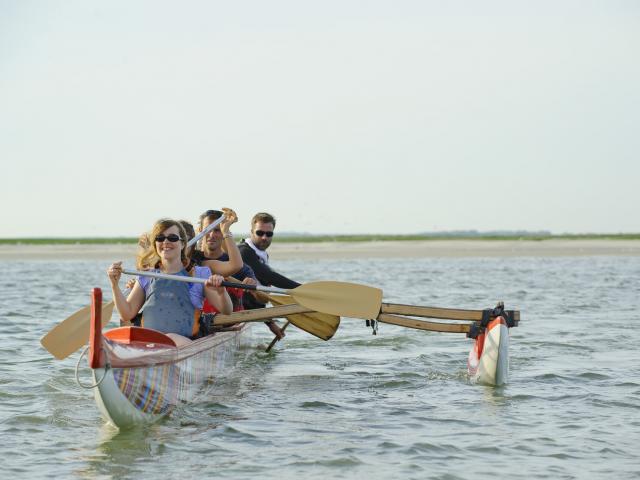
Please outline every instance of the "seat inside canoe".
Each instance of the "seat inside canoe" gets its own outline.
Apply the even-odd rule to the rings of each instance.
[[[176,343],[168,336],[156,330],[145,328],[129,326],[116,328],[103,332],[104,337],[114,342],[122,344],[131,344],[136,343],[145,344],[164,345],[176,347]]]

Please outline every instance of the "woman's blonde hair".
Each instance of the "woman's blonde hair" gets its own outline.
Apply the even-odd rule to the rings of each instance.
[[[147,235],[148,242],[145,248],[140,248],[137,256],[136,263],[137,268],[141,269],[150,268],[159,268],[160,264],[160,256],[156,248],[155,237],[174,225],[178,228],[180,238],[182,242],[181,257],[182,262],[185,267],[189,264],[189,258],[187,252],[187,235],[184,228],[180,222],[172,219],[163,218],[157,221]]]

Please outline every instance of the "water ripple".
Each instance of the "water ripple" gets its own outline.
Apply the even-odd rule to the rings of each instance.
[[[73,375],[78,352],[62,362],[51,359],[38,343],[44,332],[89,302],[89,286],[107,287],[106,262],[84,261],[3,262],[0,280],[0,332],[3,336],[0,353],[0,446],[4,453],[3,474],[21,478],[93,478],[200,477],[213,474],[219,478],[391,478],[479,479],[488,478],[637,478],[637,446],[640,442],[640,358],[637,354],[640,333],[628,325],[640,322],[640,259],[633,257],[517,258],[500,259],[469,258],[326,260],[311,263],[297,260],[279,262],[274,266],[303,281],[330,279],[381,286],[389,302],[476,309],[493,306],[498,299],[522,310],[522,323],[511,332],[511,378],[506,387],[492,388],[470,384],[466,374],[466,356],[472,343],[465,336],[414,331],[383,324],[375,337],[362,321],[344,319],[334,339],[326,343],[293,328],[271,355],[249,348],[233,370],[195,402],[184,406],[155,426],[119,432],[102,423],[91,393],[76,386]],[[256,344],[267,344],[272,336],[262,325],[254,326]]]

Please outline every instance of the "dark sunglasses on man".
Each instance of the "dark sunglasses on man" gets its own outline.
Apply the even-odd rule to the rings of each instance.
[[[265,236],[269,238],[270,238],[274,235],[274,231],[270,231],[256,230],[255,233],[256,236],[261,237]]]

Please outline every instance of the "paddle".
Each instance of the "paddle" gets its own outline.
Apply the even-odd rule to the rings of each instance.
[[[340,320],[339,316],[316,312],[310,312],[288,316],[287,319],[297,327],[317,337],[326,341],[332,337],[339,326]],[[290,296],[284,295],[270,295],[256,290],[254,294],[258,301],[265,304],[270,302],[275,306],[290,304],[295,302]],[[228,277],[228,281],[233,282],[239,282],[234,277]]]
[[[206,227],[199,233],[197,235],[187,242],[187,247],[190,247],[194,245],[209,232],[212,230],[225,220],[225,216],[224,214]]]
[[[67,357],[86,344],[89,338],[91,311],[91,306],[87,306],[79,310],[62,322],[57,325],[41,339],[42,346],[52,354],[57,359],[61,360]],[[102,306],[102,327],[106,326],[111,319],[114,303],[110,302]]]
[[[306,307],[311,310],[329,314],[359,318],[376,318],[380,311],[382,299],[382,290],[372,287],[344,282],[323,281],[311,282],[289,290],[273,287],[268,287],[257,285],[248,285],[223,281],[222,286],[273,293],[290,295],[295,302]],[[186,276],[172,275],[147,271],[136,271],[123,269],[123,273],[131,275],[138,275],[192,283],[206,283],[205,279]]]
[[[324,340],[328,340],[332,338],[340,324],[340,318],[339,316],[318,312],[303,313],[288,315],[287,318],[293,325],[313,335]],[[268,295],[269,301],[275,306],[294,304],[295,302],[293,298],[287,295]]]
[[[64,359],[87,343],[89,336],[89,331],[91,315],[91,308],[88,306],[79,310],[57,325],[41,339],[42,346],[52,354],[56,359]],[[187,247],[193,246],[206,234],[224,221],[225,217],[223,214],[221,217],[209,225],[201,232],[187,243]],[[103,305],[102,310],[102,324],[103,328],[109,323],[112,313],[114,305],[113,300]]]

